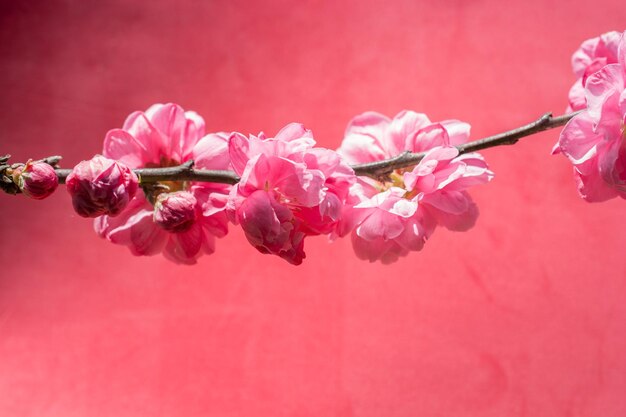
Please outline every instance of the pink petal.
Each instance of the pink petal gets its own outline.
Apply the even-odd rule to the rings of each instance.
[[[424,152],[438,146],[446,147],[450,146],[450,140],[447,131],[442,124],[435,123],[421,129],[412,136],[407,143],[410,151],[415,152]]]
[[[374,209],[368,217],[364,219],[356,229],[356,234],[360,237],[367,240],[374,240],[380,238],[387,240],[392,239],[401,234],[404,229],[404,218],[380,209]]]
[[[281,129],[275,136],[276,140],[289,142],[295,140],[305,138],[313,138],[312,132],[308,129],[305,128],[303,124],[297,123],[290,123]]]
[[[406,200],[408,199],[401,198],[393,204],[392,208],[388,212],[403,218],[407,218],[411,217],[416,213],[417,209],[417,203],[411,200]]]
[[[346,160],[348,163],[355,164],[371,162],[393,156],[385,149],[384,140],[387,128],[390,124],[390,119],[383,115],[373,112],[366,112],[352,119],[348,125],[341,146],[338,151]]]
[[[122,162],[131,168],[137,168],[142,167],[152,159],[151,154],[143,143],[137,140],[129,133],[121,129],[113,129],[108,131],[105,137],[103,147],[103,155],[111,159],[118,160]]]
[[[600,41],[600,37],[596,37],[591,39],[585,40],[581,45],[578,50],[573,53],[571,61],[572,68],[577,77],[581,78],[587,66],[591,63],[592,57],[595,57],[595,51],[597,46]]]
[[[212,133],[205,136],[196,143],[191,152],[191,156],[197,168],[215,170],[227,170],[230,165],[229,142],[228,134],[223,131],[218,133]]]
[[[193,147],[195,144],[194,138],[186,138],[184,134],[187,123],[184,111],[180,106],[172,103],[162,105],[158,103],[150,107],[145,113],[152,124],[164,137],[165,153],[171,159],[181,162],[183,161],[183,149]]]
[[[466,154],[458,157],[451,162],[450,166],[456,166],[456,170],[447,177],[439,181],[438,189],[455,190],[460,191],[478,185],[484,184],[492,180],[494,176],[493,172],[489,170],[483,158],[478,154]]]
[[[559,140],[560,149],[563,153],[577,168],[582,175],[589,175],[596,170],[595,162],[590,165],[589,161],[597,157],[597,147],[603,142],[603,135],[598,133],[594,132],[594,124],[587,111],[583,112],[569,121],[563,129],[560,135]]]
[[[230,157],[232,166],[237,175],[242,175],[246,167],[247,162],[251,157],[249,149],[250,149],[250,140],[243,135],[237,132],[232,132],[228,140],[228,145],[229,157]]]
[[[225,211],[214,214],[208,217],[202,217],[200,222],[205,231],[205,236],[208,238],[213,236],[221,238],[227,235],[228,231],[228,223],[229,223],[227,215]]]
[[[585,90],[582,83],[582,78],[577,80],[575,84],[571,88],[568,95],[568,99],[570,107],[570,109],[568,112],[578,111],[586,108]]]
[[[383,192],[375,194],[370,198],[364,197],[366,196],[361,196],[361,202],[355,205],[355,208],[381,208],[384,210],[388,210],[392,208],[394,203],[399,199],[403,197],[406,192],[407,191],[403,189],[398,187],[392,187],[387,190]]]
[[[366,135],[373,137],[380,141],[385,135],[387,129],[392,121],[388,117],[376,112],[369,111],[361,114],[353,118],[348,124],[344,136],[348,136],[353,134]]]
[[[455,231],[466,231],[473,227],[479,214],[478,207],[472,200],[470,196],[466,194],[465,197],[465,210],[456,213],[448,210],[434,210],[429,207],[428,212],[435,217],[438,223],[450,230]]]
[[[125,132],[126,131],[141,144],[146,151],[146,156],[147,162],[158,164],[166,149],[166,140],[162,134],[151,123],[143,112],[134,112],[128,116],[122,128]]]
[[[466,192],[458,191],[439,191],[439,192],[428,194],[423,197],[422,203],[432,206],[440,211],[442,211],[453,214],[461,214],[466,212],[472,200]]]
[[[448,171],[441,171],[448,166],[449,161],[458,155],[458,149],[454,147],[435,147],[427,152],[427,153],[417,166],[414,167],[412,171],[408,172],[403,175],[404,182],[407,189],[411,191],[418,188],[422,191],[430,191],[440,181],[439,177],[445,177],[449,175]],[[429,176],[436,172],[438,175]],[[456,169],[452,166],[452,170]]]
[[[451,145],[455,146],[463,144],[469,141],[471,127],[469,123],[464,122],[457,120],[446,120],[439,123],[443,126],[447,133],[449,138],[450,144]]]
[[[607,143],[602,152],[599,154],[598,163],[600,174],[608,184],[622,192],[626,192],[626,141],[617,136],[622,132],[615,132],[617,140]]]
[[[205,135],[205,122],[203,118],[195,112],[191,111],[186,111],[184,114],[186,121],[184,130],[182,133],[183,139],[184,137],[182,152],[182,160],[188,160],[192,151],[197,142]],[[226,140],[228,139],[228,134],[221,132],[217,134],[224,135]]]
[[[412,134],[430,124],[430,121],[426,115],[422,113],[417,113],[412,111],[404,110],[394,117],[385,135],[384,145],[388,153],[392,155],[398,155],[403,152],[410,149],[411,144],[408,143]]]
[[[207,232],[206,236],[214,235],[218,237],[224,237],[228,232],[228,218],[226,212],[228,197],[228,192],[230,187],[221,187],[217,184],[211,184],[209,185],[205,184],[192,186],[190,190],[195,197],[201,209],[202,217],[198,220]]]
[[[291,203],[307,207],[319,205],[323,197],[322,190],[324,186],[325,178],[321,171],[315,170],[308,170],[301,166],[293,164],[283,164],[289,168],[285,170],[275,167],[273,167],[271,176],[268,178],[273,187],[279,191],[289,199]]]
[[[397,244],[406,249],[412,251],[418,251],[422,249],[427,239],[431,236],[434,229],[434,224],[432,221],[430,227],[424,225],[424,221],[421,217],[415,216],[406,220],[404,231],[394,239]]]
[[[593,60],[587,67],[584,72],[581,81],[583,86],[585,85],[588,77],[601,69],[607,65],[607,57],[598,57]]]
[[[163,253],[166,258],[174,262],[184,264],[195,264],[203,246],[205,237],[201,226],[197,223],[187,231],[180,233],[171,233]]]
[[[108,216],[103,216],[95,222],[96,230],[99,234],[114,243],[128,246],[134,255],[153,255],[161,251],[165,243],[168,233],[163,230],[153,222],[153,212],[150,205],[142,197],[135,197],[129,205],[119,216],[112,218]]]
[[[597,171],[587,176],[583,175],[574,168],[574,173],[578,191],[581,197],[588,202],[602,202],[616,197],[618,194],[616,190],[608,185],[602,177]]]
[[[283,158],[274,156],[269,157],[262,154],[250,160],[246,169],[242,175],[240,183],[240,189],[247,193],[260,189],[271,190],[276,189],[293,203],[309,207],[319,204],[323,197],[321,193],[325,178],[319,170],[307,170],[306,165]]]
[[[337,221],[341,216],[343,206],[342,202],[337,195],[331,192],[327,192],[319,206],[319,211],[321,216],[330,218],[333,221]]]
[[[409,251],[401,246],[396,242],[392,240],[385,240],[382,238],[378,238],[374,240],[366,240],[358,236],[357,233],[352,233],[351,238],[354,251],[358,258],[372,262],[379,260],[384,264],[389,264],[397,261],[399,257],[408,255]]]
[[[336,151],[345,158],[348,163],[353,164],[358,164],[372,162],[385,159],[392,156],[384,150],[377,139],[369,135],[351,134],[343,139],[340,148]]]
[[[617,108],[620,93],[624,88],[624,76],[622,68],[618,65],[608,65],[592,75],[588,78],[585,87],[588,112],[591,119],[597,123],[604,119],[612,120],[616,118]]]

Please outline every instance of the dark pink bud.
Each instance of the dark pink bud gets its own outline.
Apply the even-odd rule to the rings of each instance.
[[[116,216],[123,210],[134,196],[137,190],[139,180],[135,173],[123,163],[115,161],[100,155],[96,155],[91,160],[80,162],[72,171],[66,180],[67,189],[72,197],[72,202],[75,210],[81,217],[96,217],[104,215]]]
[[[154,222],[166,230],[172,232],[183,232],[188,230],[195,222],[197,215],[197,201],[195,197],[192,193],[185,191],[170,193],[163,193],[158,196],[154,208]]]
[[[24,166],[14,169],[13,174],[13,180],[24,194],[31,198],[39,200],[46,198],[54,192],[58,185],[58,179],[53,167],[47,163],[39,161],[33,162],[29,161]]]

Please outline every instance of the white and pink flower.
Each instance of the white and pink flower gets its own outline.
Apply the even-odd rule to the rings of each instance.
[[[159,202],[158,190],[150,191],[148,197],[139,192],[116,218],[105,214],[95,220],[95,229],[100,236],[114,243],[128,246],[134,255],[152,255],[160,253],[177,263],[193,264],[203,254],[213,253],[215,249],[215,237],[223,237],[228,232],[228,220],[225,211],[230,185],[201,182],[178,181],[161,183],[169,193],[185,192],[185,203],[194,201],[193,216],[187,218],[184,226],[171,226],[176,213],[157,213],[149,200]],[[193,159],[196,168],[222,170],[229,169],[228,133],[205,134],[204,120],[195,112],[185,111],[177,104],[155,104],[145,112],[133,112],[126,120],[122,128],[109,131],[105,137],[103,155],[122,162],[132,168],[147,168],[176,166]]]
[[[626,62],[626,31],[619,39],[616,63],[607,65],[587,77],[584,87],[585,98],[587,105],[586,109],[569,121],[561,133],[557,147],[572,163],[579,193],[584,200],[591,202],[604,201],[618,196],[626,198]]]
[[[311,133],[300,124],[293,123],[286,126],[273,138],[268,138],[262,133],[248,138],[238,133],[231,134],[229,147],[233,170],[242,177],[239,183],[233,187],[228,205],[228,209],[231,219],[242,227],[249,242],[262,253],[275,254],[295,265],[300,264],[304,258],[304,237],[309,235],[330,234],[334,232],[340,220],[343,207],[350,187],[355,181],[354,173],[344,160],[332,150],[314,147],[316,143]]]
[[[378,181],[365,177],[358,177],[357,183],[350,188],[349,204],[344,209],[343,219],[336,232],[341,236],[352,233],[353,246],[358,257],[371,261],[392,262],[412,251],[419,251],[438,225],[457,231],[466,230],[473,226],[478,214],[477,208],[466,190],[470,187],[490,181],[493,175],[480,155],[475,153],[460,155],[455,146],[468,141],[470,128],[468,124],[453,119],[433,124],[426,115],[404,110],[392,120],[378,113],[368,112],[354,118],[348,126],[344,140],[338,152],[353,164],[367,163],[394,157],[406,151],[427,153],[415,168],[394,170],[386,181]]]

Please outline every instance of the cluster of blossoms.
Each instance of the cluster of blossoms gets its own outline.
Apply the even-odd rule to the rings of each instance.
[[[194,264],[198,257],[215,251],[215,238],[227,235],[229,223],[240,225],[248,241],[260,252],[276,255],[297,266],[305,258],[304,241],[307,236],[325,235],[333,239],[351,234],[355,251],[360,258],[387,263],[422,247],[438,224],[452,230],[466,230],[474,224],[478,210],[466,191],[468,187],[489,181],[493,175],[478,154],[461,155],[455,146],[469,140],[469,124],[451,120],[432,124],[425,115],[407,111],[401,113],[392,120],[375,113],[366,113],[350,121],[342,147],[337,152],[317,147],[311,131],[296,123],[288,124],[273,137],[222,132],[205,134],[204,120],[194,112],[186,112],[176,104],[156,104],[146,111],[131,113],[121,129],[110,130],[106,135],[102,154],[78,164],[65,180],[76,212],[81,216],[95,218],[95,230],[102,237],[114,243],[125,245],[136,255],[161,254],[178,263]],[[179,181],[142,182],[134,169],[178,166],[192,161],[196,170],[231,170],[241,178],[236,185],[209,182]],[[371,162],[395,156],[405,151],[428,153],[415,167],[398,170],[378,179],[356,176],[349,163]],[[55,180],[54,169],[42,163],[52,175]]]
[[[574,166],[574,174],[581,197],[590,202],[604,201],[618,196],[626,199],[626,87],[626,33],[610,32],[596,38],[585,41],[574,55],[572,60],[574,71],[580,78],[570,92],[570,105],[573,110],[581,110],[562,130],[554,152],[564,154]]]
[[[161,254],[178,263],[194,264],[199,256],[215,252],[215,240],[228,234],[228,223],[241,226],[249,243],[262,253],[276,255],[297,266],[305,258],[304,241],[307,236],[327,235],[331,240],[350,235],[356,255],[362,259],[390,263],[413,251],[419,251],[438,226],[454,231],[466,231],[474,225],[479,212],[468,192],[469,187],[489,182],[494,176],[479,153],[460,153],[459,147],[469,141],[470,124],[455,120],[433,122],[424,114],[404,110],[392,119],[372,111],[359,115],[350,122],[338,152],[317,147],[311,131],[296,123],[288,124],[273,137],[222,132],[206,134],[204,121],[197,113],[186,111],[176,104],[156,104],[144,112],[131,113],[121,128],[107,132],[102,154],[78,164],[65,180],[77,214],[95,219],[95,231],[110,242],[127,246],[135,256]],[[561,133],[553,152],[563,154],[572,161],[580,195],[587,201],[603,201],[617,196],[626,197],[626,33],[610,32],[584,42],[571,60],[577,80],[570,91],[568,112],[576,111]],[[44,199],[58,187],[58,176],[49,161],[33,161],[8,167],[6,157],[0,158],[1,179],[34,199]],[[229,171],[240,178],[235,185],[192,180],[142,181],[140,169],[191,166],[195,169]],[[355,175],[352,165],[387,160],[407,152],[423,155],[416,164],[370,177]]]
[[[263,133],[248,138],[238,133],[232,133],[229,143],[229,153],[234,171],[242,178],[231,191],[227,210],[233,222],[241,225],[249,242],[261,252],[275,254],[294,264],[300,264],[305,256],[303,248],[305,237],[309,235],[331,234],[337,229],[350,187],[356,180],[354,172],[337,153],[327,149],[317,148],[311,132],[299,124],[293,123],[283,128],[274,138],[266,138]]]
[[[480,155],[475,153],[460,155],[456,146],[468,141],[470,128],[468,124],[453,119],[433,124],[426,115],[404,110],[392,120],[378,113],[370,112],[358,116],[351,121],[346,131],[345,138],[338,152],[350,163],[358,164],[391,158],[405,152],[426,152],[425,156],[414,168],[394,170],[383,182],[365,177],[359,177],[355,185],[350,188],[349,203],[344,206],[344,217],[339,235],[351,234],[353,245],[358,257],[372,261],[381,259],[383,263],[392,262],[412,251],[420,250],[438,225],[457,231],[466,230],[473,226],[478,215],[478,209],[467,192],[468,187],[489,182],[494,176]]]

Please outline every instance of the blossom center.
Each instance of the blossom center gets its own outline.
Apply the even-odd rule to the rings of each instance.
[[[384,182],[378,182],[376,186],[380,192],[384,192],[393,187],[401,188],[406,190],[406,186],[404,180],[404,174],[406,171],[406,169],[396,169],[388,176],[388,180]],[[408,191],[408,189],[402,198],[409,200],[413,199],[419,192],[416,190]]]
[[[155,183],[148,189],[144,188],[149,201],[153,204],[160,193],[167,192],[171,193],[181,191],[187,191],[190,186],[190,181],[160,181]],[[166,156],[161,156],[159,163],[147,163],[144,168],[164,168],[177,166],[182,163]]]

